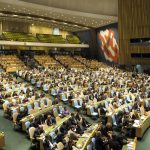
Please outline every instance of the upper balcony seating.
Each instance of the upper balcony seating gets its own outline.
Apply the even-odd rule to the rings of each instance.
[[[61,36],[63,35],[58,35],[44,34],[38,34],[36,35],[40,42],[53,43],[62,43],[62,44],[66,43],[66,40]]]
[[[68,35],[67,34],[66,39],[61,36],[63,35],[59,35],[45,34],[36,34],[36,37],[30,33],[13,32],[3,32],[1,38],[0,36],[0,40],[16,41],[27,42],[38,42],[53,43],[59,43],[63,44],[67,43],[72,44],[79,44],[81,43],[79,38],[76,36],[72,35]]]
[[[19,33],[15,32],[3,32],[2,35],[5,40],[12,41],[20,41],[25,42],[23,41],[28,42],[37,42],[37,38],[33,36],[33,35],[29,33],[28,35],[28,33],[24,33],[18,32]]]
[[[66,38],[68,42],[68,43],[73,44],[80,44],[81,43],[80,40],[77,36],[71,35],[67,35]]]

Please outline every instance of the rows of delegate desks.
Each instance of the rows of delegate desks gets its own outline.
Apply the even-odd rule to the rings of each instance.
[[[61,119],[60,118],[60,122],[59,120],[56,124],[46,128],[44,130],[45,133],[40,135],[40,137],[38,139],[40,143],[40,150],[44,150],[43,143],[44,136],[48,135],[53,132],[60,127],[61,127],[61,126],[64,122],[68,121],[71,116],[69,115],[65,117]]]
[[[150,112],[147,112],[147,116],[141,116],[141,119],[138,125],[137,124],[133,124],[133,127],[137,128],[136,129],[136,137],[140,139],[141,139],[146,131],[150,126]]]
[[[98,128],[98,124],[93,123],[90,127],[85,130],[84,134],[80,135],[82,136],[78,138],[80,139],[77,140],[76,146],[73,147],[73,150],[85,150],[87,145],[90,144],[92,137],[94,137],[95,134]]]
[[[125,108],[129,106],[130,106],[134,105],[132,103],[130,104],[124,105],[117,110],[116,112],[118,112],[120,110]],[[112,114],[108,114],[107,118],[108,116],[108,122],[112,123]],[[101,101],[94,104],[95,105],[99,105],[99,104],[104,102],[105,101]],[[143,124],[143,128],[141,129],[144,129],[145,127],[146,122],[144,123]],[[87,106],[87,114],[89,114],[89,110]],[[139,135],[137,134],[136,134],[137,136]],[[67,94],[69,93],[64,93]],[[77,89],[76,91],[78,91]],[[147,119],[146,118],[146,120],[147,120]],[[147,126],[146,127],[147,129]],[[143,131],[144,130],[142,130],[142,131]]]
[[[89,132],[84,132],[86,133],[82,135],[81,138],[78,139],[77,144],[75,148],[82,149],[84,150],[86,147],[88,141],[89,143],[90,137],[92,137],[93,136],[96,130],[96,129],[91,128],[93,129],[93,132],[87,133]],[[61,124],[69,119],[69,117],[64,117],[66,118],[61,119],[61,121],[56,125],[49,127],[46,129],[45,128],[45,133],[43,134],[39,137],[40,145],[40,149],[42,150],[43,148],[43,135],[49,134],[50,133],[54,131],[60,126],[61,126]],[[150,116],[147,116],[143,121],[142,125],[136,129],[140,128],[138,129],[143,130],[139,133],[141,134],[144,134],[145,130],[150,126]],[[29,119],[31,118],[28,118],[29,116],[26,118],[26,120]],[[137,131],[136,133],[137,137],[138,137]],[[86,144],[83,144],[83,140],[85,143]],[[42,111],[46,111],[46,109],[44,110]],[[23,127],[24,129],[24,124]],[[50,108],[46,108],[48,109]],[[40,111],[39,113],[41,113]],[[90,129],[89,131],[91,131]],[[23,123],[23,120],[22,121]]]
[[[39,117],[39,116],[48,112],[50,112],[50,109],[51,111],[54,107],[55,108],[59,106],[57,105],[54,106],[48,107],[44,109],[40,110],[39,111],[27,116],[20,120],[20,121],[22,125],[22,130],[25,131],[26,131],[25,123],[28,121],[30,122],[34,119],[33,118]]]

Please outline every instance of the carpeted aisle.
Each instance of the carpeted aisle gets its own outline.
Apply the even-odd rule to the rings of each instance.
[[[6,146],[4,150],[29,150],[30,148],[30,141],[26,138],[26,134],[25,133],[21,133],[13,130],[13,127],[12,122],[7,119],[6,120],[3,116],[3,112],[0,108],[0,131],[1,131],[5,132],[5,136]]]
[[[150,128],[149,128],[144,135],[142,139],[143,140],[138,140],[137,146],[136,150],[150,150]]]

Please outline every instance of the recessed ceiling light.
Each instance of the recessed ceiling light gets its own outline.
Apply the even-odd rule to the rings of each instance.
[[[15,15],[12,16],[17,17],[18,15],[13,14]]]
[[[57,22],[55,20],[51,20],[53,22]]]
[[[34,23],[32,23],[32,26],[34,26]]]

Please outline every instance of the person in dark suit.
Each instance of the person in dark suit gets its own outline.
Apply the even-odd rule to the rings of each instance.
[[[33,118],[33,120],[31,124],[31,128],[32,127],[38,128],[39,122],[39,118]]]
[[[64,136],[67,132],[67,128],[69,128],[65,125],[68,125],[64,122],[61,126],[59,130]]]
[[[109,142],[109,145],[110,149],[117,150],[122,150],[122,146],[118,139],[118,137],[114,134],[112,134],[112,138]]]
[[[81,123],[79,121],[76,126],[76,133],[81,134],[85,133],[84,132],[84,129]]]
[[[44,140],[43,143],[44,150],[50,150],[54,149],[54,147],[52,143],[52,141],[50,137],[51,136],[46,135]]]
[[[69,119],[70,125],[76,125],[77,123],[77,121],[76,121],[74,113],[71,113],[71,118]]]
[[[108,143],[109,142],[105,140],[105,141],[102,139],[102,135],[100,131],[99,130],[96,134],[95,139],[95,149],[98,150],[106,150],[106,147]]]
[[[111,132],[112,134],[112,125],[109,123],[107,123],[106,126],[102,126],[101,129],[102,136],[103,135],[106,137],[108,137]]]
[[[44,114],[43,114],[39,116],[39,122],[40,124],[44,124],[45,123],[45,119]]]
[[[80,118],[79,112],[77,112],[74,117],[76,121],[80,121],[81,117]]]
[[[51,126],[52,124],[52,122],[51,115],[48,115],[46,121],[45,121],[48,126]]]
[[[44,133],[43,127],[39,125],[38,126],[35,130],[34,135],[33,137],[37,140],[38,137],[43,133]]]
[[[63,138],[63,133],[59,132],[61,131],[56,130],[55,132],[56,136],[56,140],[55,138],[56,143],[62,142]]]

